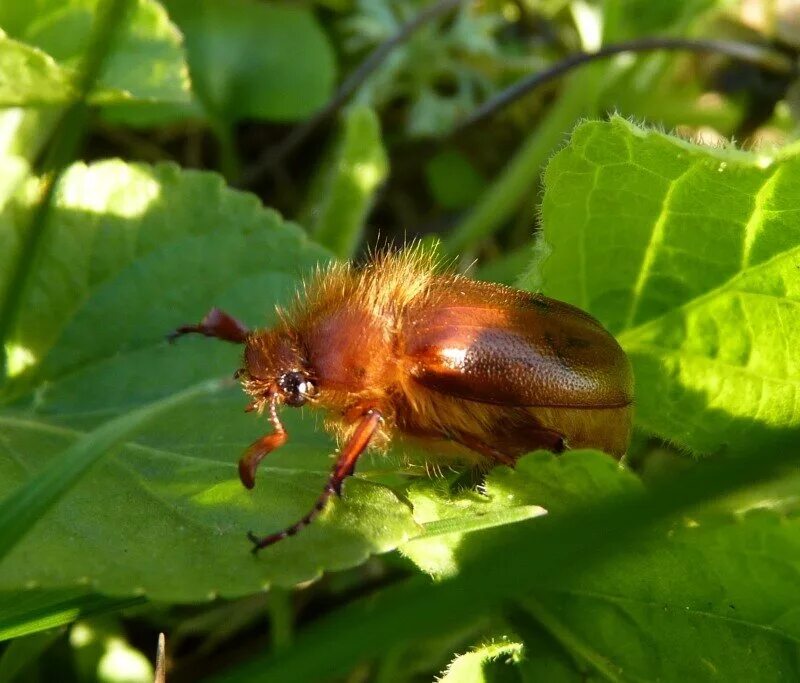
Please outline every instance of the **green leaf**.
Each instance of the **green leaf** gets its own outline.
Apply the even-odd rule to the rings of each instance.
[[[195,94],[209,112],[228,123],[245,118],[291,121],[305,118],[323,105],[331,95],[335,77],[335,63],[333,50],[311,11],[306,8],[263,3],[252,0],[170,0],[166,3],[170,13],[184,33]]]
[[[672,529],[667,539],[656,535],[650,542],[601,563],[578,577],[552,581],[552,589],[540,591],[525,605],[547,630],[589,667],[614,672],[624,680],[774,680],[799,676],[800,626],[797,616],[800,605],[795,588],[800,578],[800,519],[761,510],[737,518],[715,519],[693,516]],[[672,656],[677,649],[683,656]]]
[[[794,350],[800,346],[800,223],[796,220],[799,158],[776,159],[729,149],[703,148],[658,132],[643,130],[618,117],[607,123],[591,122],[577,127],[568,146],[551,161],[545,176],[546,192],[543,204],[544,235],[553,252],[541,269],[546,294],[576,304],[598,317],[619,339],[633,362],[636,379],[636,422],[642,429],[695,451],[748,450],[800,425],[800,404],[797,400],[800,370]]]
[[[78,92],[73,85],[75,73],[60,66],[46,53],[34,47],[9,38],[0,32],[0,106],[7,107],[21,105],[42,105],[65,102],[75,97]]]
[[[234,270],[243,269],[238,278],[261,275],[272,285],[263,294],[288,290],[304,265],[313,265],[324,253],[299,244],[299,232],[293,227],[270,232],[282,223],[275,213],[264,211],[254,196],[228,191],[218,175],[179,170],[175,165],[163,164],[154,167],[108,160],[88,166],[76,163],[65,173],[56,190],[55,205],[46,228],[36,267],[38,276],[30,279],[21,294],[20,316],[8,341],[18,358],[27,359],[31,376],[78,310],[85,306],[90,294],[103,283],[107,284],[138,259],[149,257],[161,262],[165,281],[147,280],[155,300],[164,300],[164,306],[148,313],[146,300],[141,300],[140,323],[149,329],[150,340],[160,337],[175,326],[177,316],[191,321],[204,313],[217,293],[232,287]],[[175,278],[168,257],[157,255],[163,250],[179,251],[185,269],[183,288],[198,292],[193,306],[170,312],[165,305],[186,296],[186,292],[165,289],[165,282]],[[110,340],[85,327],[73,353],[82,358],[88,345],[132,344],[125,336]],[[253,233],[262,251],[252,251],[245,261],[237,263],[238,255],[229,250],[223,261],[211,258],[213,252],[238,239],[240,254],[249,250],[241,244]],[[257,321],[271,308],[251,292],[248,310],[237,313],[258,316]],[[301,250],[307,254],[306,261],[280,263],[275,256],[282,249],[291,255]],[[69,362],[58,357],[50,357],[50,380],[60,371],[56,366]],[[218,272],[214,284],[194,275],[215,268]],[[136,295],[134,290],[120,293],[119,306]],[[0,292],[10,272],[5,267],[0,272]],[[37,378],[20,377],[18,383],[28,385]],[[229,225],[241,226],[228,232],[220,227]],[[114,320],[120,317],[120,310],[110,312]],[[199,216],[196,206],[204,206]],[[112,309],[118,304],[107,300]]]
[[[548,452],[539,452],[521,459],[515,468],[496,467],[488,474],[480,492],[468,489],[453,496],[440,486],[423,483],[412,486],[407,495],[413,506],[415,520],[423,526],[423,534],[400,547],[401,551],[423,570],[438,577],[456,575],[461,565],[481,543],[482,534],[470,535],[476,531],[527,520],[551,512],[558,512],[580,503],[616,491],[623,491],[636,486],[638,480],[607,456],[596,452],[570,451],[557,458]]]
[[[594,671],[607,680],[650,680],[694,665],[692,680],[712,679],[701,659],[708,648],[721,675],[713,680],[739,679],[736,668],[746,673],[741,680],[767,680],[780,667],[791,678],[796,675],[800,629],[796,586],[800,578],[800,536],[791,524],[772,517],[746,516],[739,522],[696,519],[700,526],[666,523],[710,500],[774,478],[800,461],[800,451],[788,448],[778,451],[756,452],[739,457],[700,463],[689,473],[646,491],[626,485],[624,491],[576,509],[472,536],[481,542],[475,555],[462,565],[457,575],[433,584],[419,576],[319,619],[296,638],[293,648],[269,657],[256,657],[225,675],[224,680],[250,680],[257,675],[272,681],[324,680],[346,671],[354,664],[398,646],[434,637],[477,615],[488,616],[517,602],[520,597],[556,590],[559,586],[584,585],[596,573],[608,577],[612,566],[628,569],[617,576],[633,597],[632,602],[599,600],[574,619],[592,622],[563,625],[549,620],[544,626]],[[602,644],[616,638],[614,646],[603,651],[571,634],[585,628],[594,634],[606,627]],[[657,627],[672,619],[667,637],[657,643],[658,633],[638,611],[648,611],[651,617],[659,607],[667,615],[656,623]],[[710,642],[706,629],[695,630],[707,609],[712,614],[707,623],[719,626],[721,648]],[[731,603],[743,610],[739,621],[721,613]],[[771,656],[764,679],[751,674]],[[646,660],[650,668],[642,675],[640,665]],[[637,598],[648,600],[642,607],[635,604]],[[625,621],[627,609],[636,621]],[[742,533],[741,524],[755,524]],[[586,605],[591,605],[592,594],[586,594]],[[750,650],[751,638],[760,651]],[[626,653],[628,641],[636,647]]]
[[[311,209],[311,230],[316,240],[341,258],[352,258],[361,240],[365,222],[376,193],[388,174],[388,158],[381,139],[380,121],[373,110],[365,106],[355,106],[345,111],[340,139],[316,190],[317,198]]]
[[[121,415],[105,423],[67,448],[45,468],[16,489],[0,502],[0,563],[30,529],[101,457],[134,434],[150,421],[189,401],[217,392],[223,385],[220,381],[208,380],[190,388]]]
[[[241,363],[241,348],[202,338],[187,338],[170,346],[164,335],[184,323],[197,320],[214,304],[225,308],[254,327],[274,320],[274,306],[292,297],[301,274],[329,256],[273,212],[262,208],[255,197],[226,189],[217,175],[113,162],[70,168],[60,183],[36,271],[24,296],[27,303],[12,343],[33,363],[5,391],[6,408],[0,412],[0,495],[7,495],[39,476],[66,448],[76,448],[86,434],[108,420],[126,419],[145,404],[167,398],[196,383],[232,373]],[[238,483],[235,462],[245,446],[270,428],[266,421],[242,412],[247,399],[237,387],[217,395],[196,400],[156,420],[91,469],[34,527],[0,565],[0,589],[14,590],[26,585],[65,587],[89,584],[110,597],[146,594],[163,600],[192,601],[251,593],[272,584],[287,586],[318,577],[322,571],[352,567],[372,553],[387,551],[420,531],[407,506],[390,490],[359,477],[347,482],[342,496],[305,533],[253,558],[244,533],[250,529],[262,533],[278,530],[308,511],[328,476],[334,444],[301,411],[284,411],[290,442],[263,465],[256,490],[248,492]],[[359,472],[369,474],[369,458]]]
[[[99,13],[99,0],[78,0],[66,4],[58,0],[44,0],[36,3],[5,2],[0,9],[0,26],[32,55],[21,71],[19,63],[8,62],[8,47],[0,41],[0,103],[26,105],[69,101],[73,93],[75,70],[80,64]],[[90,100],[96,103],[110,103],[137,100],[188,103],[189,80],[179,32],[171,23],[163,7],[155,0],[130,0],[127,15],[117,35]],[[16,84],[21,74],[28,75]]]

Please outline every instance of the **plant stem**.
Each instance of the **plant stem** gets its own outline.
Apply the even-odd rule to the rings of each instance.
[[[583,116],[587,116],[594,112],[597,75],[595,69],[574,75],[557,100],[534,131],[529,134],[519,150],[479,201],[472,211],[443,242],[447,253],[454,256],[471,248],[491,234],[511,216],[527,192],[532,192],[536,181],[546,160],[559,145],[574,122]]]

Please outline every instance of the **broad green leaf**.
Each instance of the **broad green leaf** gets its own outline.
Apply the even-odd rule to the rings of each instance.
[[[361,240],[365,222],[376,192],[387,176],[388,170],[388,158],[381,139],[380,121],[373,110],[365,106],[354,106],[346,111],[343,118],[341,135],[328,166],[323,168],[323,176],[318,180],[312,207],[310,228],[317,241],[342,258],[352,258]]]
[[[217,392],[224,386],[220,381],[208,380],[195,386],[123,414],[103,424],[77,441],[51,461],[48,466],[20,486],[16,488],[0,502],[0,564],[15,546],[59,499],[65,495],[86,472],[90,468],[108,452],[132,436],[146,424],[165,413],[188,402]]]
[[[7,495],[36,478],[52,461],[103,422],[128,417],[145,404],[172,396],[194,383],[231,374],[241,365],[241,348],[202,338],[187,338],[169,346],[164,335],[179,325],[199,319],[212,305],[222,306],[254,327],[274,321],[274,306],[292,297],[301,274],[329,256],[306,239],[301,231],[262,207],[253,196],[225,189],[217,175],[106,161],[90,166],[76,165],[63,177],[29,294],[31,305],[14,341],[37,361],[9,390],[10,405],[0,413],[0,495]],[[309,509],[328,476],[334,444],[301,411],[284,411],[290,442],[261,467],[257,489],[248,493],[237,480],[235,462],[245,446],[270,428],[265,420],[243,413],[247,398],[235,387],[218,395],[197,400],[159,418],[97,464],[36,525],[0,565],[0,590],[32,585],[50,588],[90,584],[99,592],[113,596],[143,594],[164,600],[191,601],[252,593],[272,584],[288,586],[318,577],[322,571],[347,568],[363,561],[369,554],[389,550],[420,531],[407,506],[390,490],[369,481],[370,459],[359,469],[365,477],[348,480],[343,493],[305,533],[252,558],[245,531],[268,533],[289,524]]]
[[[706,149],[655,131],[646,131],[618,117],[607,123],[589,122],[576,128],[569,145],[552,159],[545,176],[546,193],[543,204],[544,237],[553,251],[541,269],[545,293],[593,312],[618,338],[633,362],[636,379],[636,422],[646,431],[698,452],[751,449],[788,430],[800,429],[800,363],[794,350],[800,346],[800,226],[798,209],[800,158],[775,159],[729,149]]]
[[[290,121],[304,118],[322,106],[330,98],[335,78],[335,63],[333,50],[310,9],[288,5],[268,4],[251,0],[167,0],[168,11],[184,33],[195,95],[212,115],[229,123],[244,118]]]
[[[756,511],[738,518],[712,520],[693,516],[672,530],[666,539],[657,535],[648,543],[596,565],[592,571],[566,581],[554,578],[552,589],[537,591],[535,599],[526,604],[534,616],[588,667],[616,672],[622,680],[771,680],[792,679],[800,675],[800,601],[796,589],[800,576],[800,518],[782,517],[768,511]]]
[[[750,681],[760,671],[771,672],[764,680],[779,678],[800,651],[800,622],[791,616],[800,605],[792,587],[800,578],[800,519],[761,510],[736,517],[707,511],[667,530],[661,529],[644,545],[583,573],[568,565],[524,603],[542,631],[558,642],[581,666],[573,670],[576,676],[587,669],[624,680],[653,677],[670,681],[689,676],[701,657],[709,674],[716,670],[722,679],[735,678],[737,671],[750,671]],[[508,507],[538,502],[556,517],[593,500],[639,489],[636,479],[604,455],[571,451],[562,456],[540,453],[523,458],[515,470],[499,467],[488,474],[485,487],[488,505]],[[425,570],[439,575],[454,576],[486,547],[487,535],[455,535],[409,541],[401,550]],[[435,503],[437,518],[448,517],[447,505],[464,519],[466,506],[476,507],[477,492],[448,499],[441,492],[437,499],[424,489],[410,494],[418,521]],[[541,649],[541,634],[532,648],[541,650],[541,662],[532,661],[524,667],[541,675],[571,670],[551,647]],[[742,642],[753,644],[741,658],[729,653],[742,651]],[[673,660],[668,653],[678,646],[684,656]],[[513,545],[494,539],[493,546],[507,549]]]
[[[495,679],[487,678],[485,669],[493,663],[499,662],[507,665],[512,664],[521,657],[523,648],[521,644],[504,640],[483,644],[466,653],[457,656],[448,666],[441,677],[437,679],[439,683],[487,683]]]
[[[56,190],[55,207],[46,229],[37,265],[37,277],[30,277],[21,297],[20,316],[8,343],[35,369],[62,333],[66,325],[87,300],[93,290],[153,251],[170,248],[193,260],[183,265],[196,270],[185,273],[185,288],[205,287],[208,297],[225,284],[210,285],[195,274],[215,267],[221,272],[217,277],[232,286],[231,272],[242,266],[254,276],[260,271],[279,288],[288,289],[302,267],[302,263],[273,264],[279,273],[264,270],[264,259],[274,252],[270,248],[296,251],[299,237],[292,229],[271,234],[270,229],[281,222],[276,214],[263,210],[255,197],[228,191],[219,175],[179,170],[176,166],[164,164],[153,167],[110,160],[90,165],[74,164],[66,173]],[[203,252],[204,240],[241,240],[255,231],[264,251],[250,250],[251,265],[236,263],[232,253],[224,263],[214,261],[214,251]],[[156,300],[163,300],[160,334],[174,328],[177,314],[166,307],[182,295],[164,288],[165,281],[150,280],[147,285],[155,290]],[[192,308],[183,313],[188,321],[201,316],[212,303],[200,295]],[[104,342],[90,328],[77,346]],[[270,301],[243,312],[261,316],[272,308]],[[142,324],[155,327],[146,310],[142,312]],[[225,232],[220,226],[240,224],[238,231]],[[323,255],[320,250],[309,257],[308,263]],[[120,305],[136,293],[125,293]],[[2,269],[0,277],[7,277],[10,270]],[[161,267],[170,270],[168,261]],[[253,291],[251,302],[258,301]]]
[[[555,621],[537,611],[534,616],[593,673],[606,680],[775,680],[779,668],[791,679],[797,676],[799,633],[797,584],[800,579],[800,552],[797,520],[760,512],[736,520],[707,518],[696,511],[698,505],[749,486],[769,481],[800,461],[800,450],[787,448],[779,452],[761,451],[722,461],[700,463],[690,472],[645,492],[635,486],[576,509],[474,535],[480,543],[474,556],[463,564],[458,574],[434,585],[420,576],[321,618],[297,637],[293,649],[267,657],[256,657],[225,676],[224,680],[250,680],[257,675],[271,681],[326,680],[390,648],[436,636],[479,614],[487,616],[517,604],[521,596],[540,596],[566,587],[590,587],[595,574],[611,586],[613,575],[632,601],[577,590],[585,600],[584,609],[555,614]],[[605,636],[596,642],[585,636],[602,631]],[[675,519],[681,514],[691,514],[689,524]],[[684,671],[694,664],[695,673],[687,677]],[[736,605],[737,617],[730,616],[730,604]],[[719,639],[708,637],[716,625]],[[655,609],[665,614],[656,620]],[[665,627],[663,640],[657,629]],[[650,668],[642,672],[643,660]],[[762,666],[766,677],[756,672]]]
[[[43,0],[35,3],[5,2],[0,7],[0,28],[26,48],[33,56],[22,72],[3,59],[4,49],[0,41],[0,103],[32,105],[70,101],[75,72],[80,65],[96,20],[99,15],[100,0],[77,0],[67,3],[56,0]],[[94,103],[109,103],[139,100],[188,103],[189,80],[179,32],[170,21],[162,5],[155,0],[129,0],[126,18],[114,41],[91,99]],[[15,83],[21,73],[30,73],[28,80],[37,77],[27,88]],[[6,87],[16,97],[4,99]]]
[[[75,74],[70,70],[60,66],[46,53],[34,47],[12,39],[4,35],[0,29],[0,106],[5,107],[21,105],[45,105],[65,102],[75,97],[77,92],[73,84]]]

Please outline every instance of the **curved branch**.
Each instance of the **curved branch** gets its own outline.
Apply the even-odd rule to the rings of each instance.
[[[453,132],[458,132],[492,115],[509,104],[535,89],[560,77],[571,70],[588,63],[620,54],[645,52],[657,50],[705,52],[723,54],[742,61],[754,63],[777,72],[792,73],[797,71],[797,63],[787,54],[772,48],[736,41],[663,37],[647,37],[608,45],[593,53],[576,53],[558,62],[551,67],[521,80],[504,90],[477,109],[466,119],[457,125]]]

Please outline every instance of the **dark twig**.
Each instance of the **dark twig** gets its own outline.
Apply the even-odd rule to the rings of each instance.
[[[577,53],[558,62],[551,67],[521,80],[490,99],[459,124],[453,132],[458,132],[492,115],[514,101],[540,86],[558,78],[578,66],[619,54],[644,52],[656,50],[678,50],[719,53],[744,61],[758,64],[768,69],[781,72],[790,73],[797,69],[795,62],[788,54],[763,46],[735,41],[662,37],[647,37],[608,45],[593,53]]]
[[[315,130],[318,126],[341,108],[367,79],[385,60],[394,49],[408,40],[418,29],[438,17],[450,12],[466,0],[440,0],[422,11],[404,25],[392,36],[372,51],[364,60],[343,82],[328,104],[306,121],[292,129],[286,137],[276,145],[267,149],[243,174],[239,182],[240,186],[250,186],[265,173],[279,164]]]

